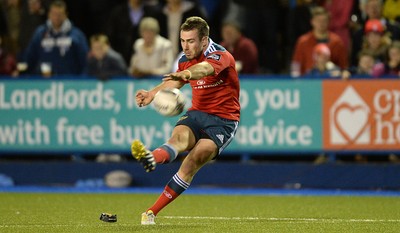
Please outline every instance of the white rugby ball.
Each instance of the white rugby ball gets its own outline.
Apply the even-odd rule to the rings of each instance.
[[[181,91],[179,89],[175,88],[170,88],[172,89],[162,89],[156,93],[153,100],[153,104],[155,108],[156,111],[160,114],[164,116],[174,116],[178,115],[183,112],[185,105],[185,98]]]

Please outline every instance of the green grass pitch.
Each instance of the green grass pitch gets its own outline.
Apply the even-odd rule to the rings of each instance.
[[[400,197],[330,196],[257,196],[247,195],[243,196],[227,195],[182,195],[162,211],[156,219],[157,225],[153,226],[140,226],[140,214],[155,201],[158,195],[154,194],[89,194],[75,193],[71,194],[47,193],[0,193],[0,232],[77,232],[81,233],[100,232],[235,232],[338,232],[342,233],[351,232],[400,232]],[[116,213],[119,220],[115,223],[106,223],[99,220],[101,212]]]

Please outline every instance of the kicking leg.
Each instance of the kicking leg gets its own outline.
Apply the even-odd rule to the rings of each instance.
[[[194,147],[195,143],[195,137],[192,132],[190,128],[184,125],[179,125],[174,128],[171,137],[168,142],[156,149],[152,152],[154,156],[156,163],[167,163],[171,162],[176,159],[177,155],[182,152],[189,150]]]
[[[157,163],[168,163],[173,161],[177,156],[181,152],[186,151],[190,149],[194,146],[195,142],[195,137],[189,127],[183,125],[179,125],[174,128],[171,138],[168,141],[168,142],[151,152],[145,148],[144,144],[138,140],[134,140],[131,145],[131,150],[132,156],[140,162],[148,173],[155,170],[155,168]]]
[[[194,176],[199,170],[203,166],[208,162],[216,155],[217,151],[217,147],[213,141],[208,139],[200,139],[196,145],[186,157],[183,162],[179,170],[173,177],[165,187],[163,192],[156,201],[153,206],[150,207],[144,215],[156,216],[158,212],[174,200],[182,193],[188,188]],[[142,215],[142,224],[154,224],[154,216],[153,219],[153,223],[149,223],[148,221],[143,221],[143,219],[147,220],[147,217]]]

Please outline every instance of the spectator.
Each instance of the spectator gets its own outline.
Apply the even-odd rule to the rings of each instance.
[[[382,4],[382,0],[366,0],[363,11],[364,10],[367,17],[366,21],[362,22],[358,30],[353,33],[352,40],[351,63],[351,64],[356,65],[357,63],[358,55],[362,48],[365,24],[369,20],[373,19],[380,20],[387,32],[391,40],[400,40],[400,28],[398,24],[391,23],[390,21],[382,16],[382,10],[383,12]]]
[[[257,48],[254,42],[250,39],[244,36],[241,31],[239,24],[233,21],[229,21],[224,23],[222,29],[222,36],[223,40],[220,44],[224,47],[232,54],[236,61],[236,67],[238,72],[242,73],[253,74],[258,72],[258,53]]]
[[[285,25],[285,37],[287,42],[287,48],[284,54],[285,60],[285,70],[287,70],[287,63],[291,64],[290,63],[291,57],[293,53],[296,41],[302,35],[308,32],[312,29],[310,21],[311,21],[311,12],[314,7],[318,6],[317,0],[293,0],[288,6],[288,16],[287,21]]]
[[[135,41],[134,46],[134,55],[132,56],[129,71],[130,74],[136,77],[141,77],[149,75],[161,75],[170,72],[173,65],[174,57],[172,49],[172,45],[169,40],[159,35],[159,25],[156,19],[150,17],[146,17],[141,21],[139,29],[141,36],[141,38]]]
[[[357,69],[356,69],[354,74],[359,75],[363,75],[372,76],[374,66],[376,62],[375,61],[373,54],[372,54],[369,52],[365,51],[360,53],[359,58]]]
[[[28,73],[33,74],[41,74],[43,68],[46,68],[46,73],[50,71],[52,75],[74,75],[83,74],[86,70],[86,63],[88,51],[88,46],[86,38],[82,32],[78,28],[74,27],[67,17],[67,10],[65,2],[60,0],[56,0],[51,3],[46,24],[39,26],[35,32],[33,37],[29,45],[26,53],[28,68]]]
[[[375,65],[374,70],[374,77],[389,76],[400,77],[400,41],[397,41],[393,42],[388,51],[388,61]]]
[[[313,54],[314,64],[312,68],[307,72],[308,75],[312,77],[318,77],[323,78],[338,77],[342,74],[340,68],[331,61],[331,52],[327,44],[323,43],[318,43],[313,49]]]
[[[347,70],[342,71],[342,78],[347,79],[348,79],[353,76],[357,76],[363,78],[367,78],[372,77],[375,64],[376,64],[374,57],[372,53],[365,51],[361,51],[363,52],[360,52],[357,66],[352,66]]]
[[[183,22],[189,17],[193,16],[197,16],[201,17],[205,19],[205,13],[199,4],[190,1],[184,0],[166,0],[166,4],[163,8],[161,17],[159,20],[161,30],[160,33],[163,37],[164,36],[171,41],[173,50],[173,55],[177,56],[180,50],[180,27]]]
[[[296,2],[296,6],[291,10],[289,22],[287,28],[289,36],[288,35],[289,44],[291,48],[293,47],[297,39],[302,35],[310,31],[312,28],[310,23],[311,19],[311,12],[313,8],[317,6],[315,0],[297,0]]]
[[[23,5],[21,12],[21,18],[19,27],[20,31],[20,35],[18,41],[19,47],[21,50],[19,56],[19,60],[22,61],[26,60],[24,54],[27,47],[36,29],[41,25],[46,22],[46,14],[44,6],[42,4],[42,0],[27,0],[27,4]]]
[[[348,64],[348,59],[347,52],[340,37],[336,34],[328,31],[329,16],[327,11],[321,7],[315,7],[312,12],[312,16],[311,23],[313,29],[309,32],[303,35],[297,40],[294,53],[292,59],[291,68],[291,72],[292,76],[296,77],[304,74],[313,67],[314,61],[312,52],[314,47],[319,43],[326,43],[329,48],[331,52],[331,59],[333,63],[339,66],[342,70],[347,68]]]
[[[398,0],[385,0],[383,6],[383,17],[393,22],[395,21],[398,23],[400,23],[400,1]]]
[[[372,19],[367,21],[365,25],[365,35],[363,39],[362,51],[371,53],[376,61],[377,62],[385,62],[387,58],[387,52],[391,42],[390,38],[385,33],[385,29],[383,25],[380,20]]]
[[[88,58],[88,74],[96,77],[101,80],[107,80],[114,76],[119,76],[126,75],[127,66],[124,60],[120,54],[113,50],[110,46],[109,41],[107,36],[102,34],[99,34],[91,36],[90,41],[91,50],[90,50]]]
[[[3,45],[3,40],[1,34],[0,36],[0,75],[14,76],[16,73],[16,60],[15,56],[7,51]]]
[[[159,18],[160,14],[155,7],[149,5],[145,5],[142,0],[127,0],[127,1],[113,8],[106,27],[106,34],[110,41],[111,47],[115,49],[119,53],[122,55],[126,63],[128,64],[132,54],[133,54],[133,50],[132,46],[135,41],[140,37],[139,32],[139,26],[140,22],[143,17],[152,17]]]
[[[359,58],[358,65],[355,74],[360,75],[366,75],[371,76],[372,74],[373,68],[376,62],[375,61],[374,56],[370,53],[365,51],[360,53]]]

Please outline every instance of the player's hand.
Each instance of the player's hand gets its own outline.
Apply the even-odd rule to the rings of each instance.
[[[138,90],[135,97],[136,98],[136,102],[139,107],[142,107],[147,105],[151,103],[154,97],[149,91],[143,90]]]
[[[163,81],[168,81],[172,80],[175,81],[179,81],[183,80],[184,81],[188,81],[190,79],[191,75],[190,71],[186,70],[183,71],[170,73],[165,75],[164,76]]]

